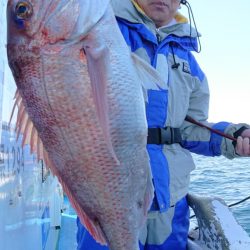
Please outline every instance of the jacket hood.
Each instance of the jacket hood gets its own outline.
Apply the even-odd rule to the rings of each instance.
[[[181,37],[186,36],[190,36],[190,32],[191,33],[191,37],[197,37],[197,32],[192,26],[190,31],[190,24],[188,23],[188,19],[181,14],[182,13],[177,12],[175,19],[176,23],[170,26],[167,26],[161,27],[157,29],[154,23],[144,12],[137,3],[133,0],[111,0],[111,3],[116,16],[120,18],[124,19],[132,23],[141,23],[145,24],[154,34],[156,30],[162,34],[159,34],[163,37],[168,36],[166,35],[172,34]],[[199,37],[201,35],[199,34],[198,34]]]

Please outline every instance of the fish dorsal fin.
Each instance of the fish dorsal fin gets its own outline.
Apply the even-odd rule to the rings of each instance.
[[[114,161],[114,164],[118,165],[120,164],[115,153],[111,140],[108,114],[109,114],[107,99],[107,95],[108,75],[110,71],[109,66],[109,55],[108,48],[104,46],[97,49],[95,48],[91,48],[90,46],[85,46],[85,51],[87,60],[88,70],[90,78],[94,100],[99,121],[101,127],[110,153]]]
[[[134,53],[131,53],[131,56],[134,63],[135,68],[140,80],[143,90],[145,100],[147,101],[147,91],[150,90],[157,90],[161,89],[165,90],[169,88],[168,87],[167,82],[165,82],[155,68],[154,68],[148,63],[142,59]]]
[[[17,110],[17,114],[16,125],[15,132],[16,130],[17,140],[19,137],[21,133],[23,135],[22,140],[22,147],[23,147],[27,144],[29,144],[31,153],[33,153],[37,155],[37,161],[44,160],[46,165],[47,165],[48,161],[45,156],[45,153],[47,156],[46,150],[45,150],[42,142],[38,135],[38,133],[33,123],[29,117],[24,104],[21,96],[17,90],[15,96],[15,101],[13,109],[11,114],[10,123],[16,108]]]

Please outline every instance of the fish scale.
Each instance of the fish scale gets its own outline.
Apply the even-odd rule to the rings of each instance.
[[[42,9],[38,0],[22,1],[30,12],[28,18],[18,17],[18,0],[8,0],[8,58],[17,86],[17,98],[21,98],[17,105],[19,109],[17,124],[24,135],[25,141],[33,145],[32,149],[39,154],[39,159],[44,159],[46,164],[57,177],[81,221],[97,242],[108,245],[111,250],[139,250],[138,242],[139,232],[146,219],[147,211],[153,198],[153,187],[148,155],[146,150],[147,132],[144,95],[147,91],[146,86],[156,90],[164,85],[157,73],[152,67],[131,53],[120,32],[108,0],[73,0],[68,2],[57,0],[44,1]],[[20,118],[26,111],[29,119]],[[75,10],[76,15],[72,16],[72,10]],[[152,85],[148,83],[144,86],[145,81],[150,81]]]

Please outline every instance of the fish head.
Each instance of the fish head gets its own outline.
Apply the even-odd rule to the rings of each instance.
[[[66,40],[70,38],[78,19],[80,10],[79,1],[70,1],[48,0],[43,1],[37,0],[9,0],[7,8],[8,32],[8,44],[28,46],[30,47],[41,47],[58,43]]]
[[[82,39],[88,32],[99,20],[104,14],[109,3],[109,0],[42,0],[9,0],[7,7],[8,31],[8,44],[13,44],[21,43],[32,46],[36,45],[43,46],[49,44],[53,44],[60,43]]]
[[[9,65],[17,84],[25,77],[27,78],[27,71],[33,71],[27,68],[34,68],[34,56],[38,58],[43,53],[58,53],[66,47],[77,45],[80,48],[82,48],[81,42],[91,29],[100,19],[104,14],[109,3],[109,0],[42,0],[8,0],[7,11],[7,49]]]
[[[66,46],[71,46],[76,44],[81,48],[81,43],[91,29],[100,19],[104,14],[109,4],[109,0],[25,0],[8,0],[7,11],[7,50],[10,67],[17,73],[19,71],[13,62],[17,65],[17,63],[22,61],[22,65],[18,65],[21,67],[28,60],[24,58],[31,55],[30,54],[40,53],[41,50],[51,53],[56,53],[61,50]],[[13,72],[15,78],[15,72]]]

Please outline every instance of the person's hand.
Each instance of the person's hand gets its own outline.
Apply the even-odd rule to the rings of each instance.
[[[250,129],[247,129],[242,132],[241,137],[240,135],[237,139],[236,149],[235,147],[236,150],[236,153],[241,156],[250,156]]]

